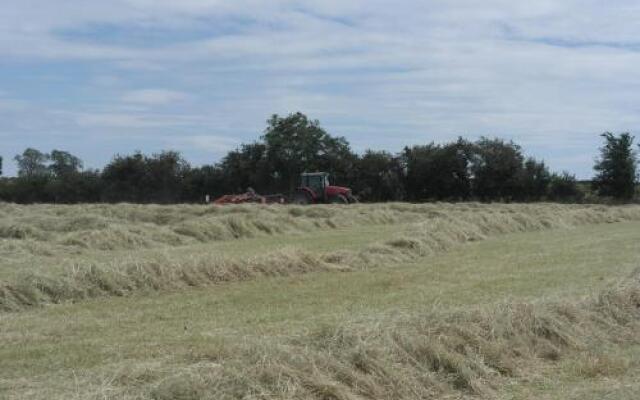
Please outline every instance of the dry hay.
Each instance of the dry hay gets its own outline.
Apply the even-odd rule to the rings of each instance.
[[[23,206],[0,203],[0,242],[33,240],[50,247],[62,246],[77,250],[109,250],[179,246],[184,244],[248,238],[260,236],[312,232],[321,229],[330,229],[354,226],[455,220],[462,221],[469,219],[476,224],[480,220],[488,234],[501,230],[512,233],[515,229],[526,230],[633,219],[640,219],[640,206],[618,207],[540,204],[536,205],[432,204],[410,204],[396,203],[372,205],[297,207],[246,205],[222,207],[187,205],[166,206],[121,204],[117,205],[41,205]]]
[[[33,209],[11,205],[0,205],[0,209],[14,217],[0,223],[0,231],[15,238],[0,242],[0,254],[17,257],[27,252],[46,255],[70,247],[77,253],[84,249],[114,250],[150,247],[162,244],[176,246],[196,240],[201,242],[306,231],[355,224],[406,221],[413,221],[405,235],[352,251],[341,251],[319,254],[293,249],[286,249],[256,257],[244,258],[227,258],[222,255],[210,254],[174,259],[169,251],[160,258],[95,264],[76,263],[62,267],[63,273],[55,275],[23,271],[12,282],[0,282],[0,310],[10,311],[43,304],[58,303],[102,296],[122,296],[133,292],[165,290],[266,277],[293,275],[317,271],[337,271],[360,270],[411,260],[448,249],[459,244],[503,234],[559,228],[574,228],[582,225],[640,219],[640,207],[606,207],[602,206],[442,204],[434,205],[386,204],[349,207],[264,207],[244,206],[224,208],[193,206],[174,206],[170,207],[126,205],[114,206],[37,206]],[[58,237],[53,243],[42,238]],[[15,211],[27,211],[27,215],[21,216]],[[84,224],[90,228],[76,232]],[[129,219],[129,225],[117,218]],[[23,225],[18,221],[31,221]]]
[[[630,361],[602,353],[600,348],[640,343],[637,333],[640,328],[640,271],[629,280],[592,298],[578,302],[524,303],[506,303],[459,311],[446,310],[435,313],[398,316],[379,316],[374,319],[346,322],[339,325],[319,327],[304,336],[243,338],[219,338],[211,341],[210,346],[190,353],[187,359],[154,363],[128,364],[122,368],[94,371],[82,377],[82,398],[119,399],[331,399],[335,400],[390,399],[494,398],[507,383],[528,381],[549,367],[570,358],[576,361],[576,375],[588,379],[594,377],[613,377],[626,373]]]

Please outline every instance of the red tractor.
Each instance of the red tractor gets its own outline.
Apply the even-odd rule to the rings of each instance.
[[[315,172],[313,173],[301,173],[301,185],[297,188],[292,200],[293,204],[311,204],[326,203],[345,204],[356,203],[357,199],[353,195],[351,189],[345,187],[335,186],[331,186],[329,180],[329,174],[325,172]]]

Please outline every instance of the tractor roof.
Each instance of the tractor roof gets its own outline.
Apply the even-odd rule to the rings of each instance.
[[[329,174],[330,173],[324,172],[317,172],[309,173],[305,172],[300,175],[305,176],[328,176]]]

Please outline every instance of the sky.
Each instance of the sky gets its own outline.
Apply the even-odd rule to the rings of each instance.
[[[604,131],[635,131],[640,119],[640,2],[629,0],[545,0],[529,1],[507,0],[462,1],[438,0],[322,0],[300,1],[278,0],[3,0],[0,9],[0,156],[4,156],[4,175],[16,174],[12,157],[27,148],[67,150],[83,159],[86,167],[101,168],[116,154],[129,154],[138,149],[148,154],[167,149],[179,150],[193,165],[212,164],[242,143],[258,140],[270,115],[300,111],[319,121],[330,134],[346,137],[357,153],[369,149],[399,152],[404,146],[484,136],[513,139],[529,154],[545,161],[555,171],[565,170],[588,179]]]

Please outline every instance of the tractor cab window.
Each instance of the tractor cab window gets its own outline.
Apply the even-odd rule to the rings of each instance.
[[[307,187],[311,188],[313,190],[318,193],[322,193],[326,187],[330,185],[328,175],[324,174],[303,174],[301,177],[301,185]]]
[[[308,179],[309,186],[314,190],[317,191],[322,191],[324,188],[324,183],[325,177],[323,176],[309,176]]]

